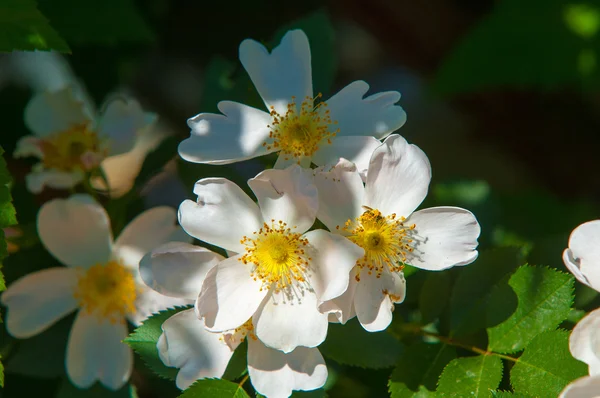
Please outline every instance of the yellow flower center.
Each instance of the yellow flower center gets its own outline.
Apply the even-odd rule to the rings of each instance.
[[[416,226],[414,224],[409,226],[404,225],[405,217],[396,217],[396,213],[384,217],[379,210],[373,209],[364,206],[367,210],[354,221],[348,220],[342,229],[349,233],[349,239],[364,249],[365,255],[355,263],[360,268],[356,278],[360,281],[360,271],[365,267],[369,275],[373,273],[379,278],[386,267],[392,272],[400,272],[404,267],[407,254],[413,251],[410,233]]]
[[[284,155],[284,159],[287,160],[291,157],[297,158],[310,157],[318,150],[320,145],[327,144],[331,144],[331,139],[336,136],[338,129],[332,131],[330,126],[337,124],[337,121],[332,122],[330,116],[330,111],[323,109],[327,107],[326,102],[321,102],[315,105],[314,101],[321,97],[319,93],[315,98],[307,97],[301,104],[299,110],[294,97],[292,97],[292,102],[288,104],[286,113],[282,115],[276,112],[272,106],[270,113],[273,118],[272,124],[268,126],[271,130],[269,135],[273,142],[271,144],[263,143],[268,149],[277,148]]]
[[[298,233],[294,233],[285,222],[272,220],[271,226],[264,223],[262,228],[254,234],[253,238],[243,237],[241,243],[246,245],[246,251],[240,260],[245,264],[251,263],[255,265],[252,274],[253,278],[263,280],[263,285],[267,288],[273,285],[277,291],[287,288],[296,282],[305,282],[310,258],[307,253],[308,240]]]
[[[89,129],[89,125],[81,124],[64,131],[53,134],[41,140],[40,147],[44,155],[43,162],[46,168],[57,169],[63,171],[72,171],[77,169],[88,170],[98,165],[100,160],[106,157],[107,153],[100,148],[100,142],[99,138],[95,132]]]
[[[111,261],[105,264],[97,264],[80,274],[74,296],[82,310],[92,315],[92,313],[101,318],[107,318],[113,323],[123,319],[124,315],[135,312],[135,302],[137,293],[133,274],[122,265],[115,261]]]

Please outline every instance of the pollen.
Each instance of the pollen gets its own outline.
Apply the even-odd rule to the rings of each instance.
[[[261,280],[265,288],[273,287],[278,291],[284,290],[296,284],[305,282],[310,260],[308,253],[308,240],[298,233],[293,232],[287,224],[281,221],[271,220],[271,225],[264,223],[262,228],[253,234],[252,238],[244,236],[240,242],[246,246],[246,253],[239,259],[245,264],[255,264],[251,276],[256,280]]]
[[[44,157],[43,162],[46,168],[58,169],[62,171],[89,170],[94,167],[98,166],[99,162],[107,155],[106,151],[101,149],[100,141],[98,135],[85,124],[74,126],[67,130],[53,134],[41,140],[39,144]]]
[[[413,252],[411,232],[415,229],[415,225],[405,225],[406,219],[395,214],[383,216],[379,210],[369,208],[365,206],[366,210],[362,215],[355,220],[348,220],[341,229],[349,233],[348,239],[355,243],[364,249],[365,255],[355,263],[360,268],[356,278],[360,281],[360,273],[363,269],[369,274],[374,274],[379,278],[386,268],[392,272],[401,272],[407,260],[407,254]]]
[[[300,159],[304,157],[310,157],[323,145],[330,144],[340,129],[333,129],[337,122],[332,122],[326,102],[319,102],[315,105],[316,101],[322,97],[320,93],[314,98],[307,96],[298,107],[294,96],[288,105],[285,114],[281,115],[272,106],[270,112],[273,119],[272,124],[268,126],[270,130],[270,138],[272,142],[262,144],[269,149],[275,148],[281,152],[285,160],[292,158]]]
[[[135,282],[133,274],[122,265],[115,261],[111,261],[105,264],[97,264],[85,271],[81,270],[74,296],[82,310],[89,314],[94,314],[100,318],[108,319],[113,323],[120,321],[127,314],[135,312],[135,302],[137,294]]]

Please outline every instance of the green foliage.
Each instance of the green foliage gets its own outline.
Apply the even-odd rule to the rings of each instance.
[[[305,391],[294,391],[291,396],[291,398],[326,398],[327,394],[324,389],[315,389],[317,390]]]
[[[0,292],[6,289],[4,277],[1,272],[3,259],[8,255],[7,244],[4,233],[2,229],[13,225],[17,224],[16,213],[12,202],[12,198],[10,190],[10,185],[12,180],[5,161],[3,157],[4,151],[0,146]]]
[[[232,356],[222,377],[224,379],[230,380],[232,381],[237,379],[241,376],[247,373],[247,342],[245,339],[235,350]]]
[[[488,326],[486,315],[486,311],[492,292],[492,288],[498,284],[522,263],[519,249],[513,248],[504,248],[482,252],[476,262],[463,269],[455,282],[450,300],[450,309],[451,313],[450,322],[451,334],[456,336],[469,334]]]
[[[507,0],[496,3],[494,11],[480,21],[465,37],[445,61],[438,72],[435,83],[438,90],[451,93],[480,90],[491,87],[528,87],[553,88],[583,82],[598,82],[599,73],[597,60],[600,47],[597,34],[600,18],[598,1],[589,1],[571,4],[560,1],[533,0],[525,2],[518,0]]]
[[[162,333],[161,326],[167,319],[179,312],[190,308],[188,307],[177,307],[177,308],[166,310],[153,315],[147,319],[132,333],[124,340],[142,359],[147,366],[159,376],[167,379],[174,380],[179,369],[165,366],[160,359],[156,345],[159,338]]]
[[[491,396],[490,390],[497,388],[502,378],[503,365],[501,359],[495,356],[487,355],[457,358],[451,361],[445,368],[440,377],[437,392],[439,396],[446,397],[459,397],[472,396],[476,397]]]
[[[446,272],[437,273],[428,273],[420,292],[419,303],[419,308],[421,312],[423,323],[428,323],[439,317],[446,306],[447,306],[451,288],[451,279],[450,274]]]
[[[374,369],[389,367],[393,366],[401,352],[402,347],[399,341],[386,332],[382,332],[372,333],[365,331],[356,319],[352,319],[344,325],[338,324],[330,324],[326,340],[319,348],[323,355],[341,364]]]
[[[512,398],[510,397],[517,398],[532,398],[531,396],[519,393],[515,393],[508,391],[492,391],[492,397],[497,398]]]
[[[249,398],[249,396],[241,386],[235,383],[220,379],[203,379],[197,381],[193,384],[180,395],[179,398],[203,398],[207,397],[222,398]]]
[[[518,305],[514,313],[502,323],[487,329],[489,339],[488,350],[506,353],[520,351],[537,335],[545,331],[554,329],[568,316],[573,302],[573,294],[574,278],[568,274],[551,269],[542,267],[522,266],[511,277],[508,283],[517,295]],[[503,303],[500,301],[490,306],[491,309],[500,307]],[[500,295],[500,300],[505,296]]]
[[[572,381],[587,374],[587,365],[574,359],[569,352],[569,332],[562,330],[556,330],[540,334],[528,345],[523,354],[510,372],[510,379],[515,392],[538,397],[557,397],[564,387]]]
[[[136,398],[135,390],[133,386],[127,384],[120,389],[116,391],[109,390],[98,383],[94,384],[90,389],[80,389],[71,384],[68,380],[64,379],[61,384],[55,398]]]
[[[408,347],[398,361],[398,363],[391,375],[388,385],[391,398],[399,398],[422,397],[429,392],[435,391],[438,379],[445,366],[456,357],[456,352],[455,348],[444,344],[431,344],[420,342]]]
[[[62,52],[70,53],[69,47],[65,42],[50,25],[42,13],[37,8],[37,3],[33,0],[2,0],[0,3],[0,52],[11,52],[17,50],[33,51],[34,50],[54,50]]]
[[[88,0],[84,1],[72,0],[39,0],[39,8],[49,18],[53,25],[71,44],[89,44],[112,45],[119,43],[125,43],[148,42],[153,40],[153,33],[138,11],[133,0]]]

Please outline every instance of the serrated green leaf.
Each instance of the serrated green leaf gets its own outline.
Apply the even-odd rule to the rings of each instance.
[[[392,373],[388,385],[391,398],[401,398],[422,397],[435,391],[438,379],[444,368],[448,363],[456,357],[456,352],[454,347],[442,344],[429,344],[420,342],[408,347],[399,359],[396,367]]]
[[[423,317],[422,322],[425,323],[430,323],[441,315],[444,309],[448,304],[448,297],[450,296],[451,284],[451,278],[449,273],[445,272],[439,273],[428,273],[427,277],[421,289],[419,297],[419,308]]]
[[[481,355],[483,356],[457,358],[451,361],[445,368],[440,377],[437,392],[439,396],[448,397],[464,397],[469,396],[478,397],[491,396],[491,390],[496,389],[502,380],[503,366],[502,361],[499,357],[491,355]]]
[[[524,394],[511,392],[509,391],[492,391],[492,397],[497,398],[532,398],[531,396]]]
[[[387,332],[380,332],[372,333],[365,331],[355,318],[343,325],[339,324],[330,324],[326,340],[318,347],[323,355],[341,364],[374,369],[390,367],[394,365],[402,350],[402,344]]]
[[[132,0],[88,0],[84,1],[72,0],[39,0],[39,8],[50,20],[55,28],[72,44],[90,44],[111,45],[119,43],[149,42],[154,38],[153,32],[141,16],[137,8]]]
[[[450,309],[451,313],[450,324],[452,336],[467,335],[488,326],[486,318],[486,309],[493,286],[499,283],[522,263],[520,250],[516,248],[503,248],[499,249],[483,251],[476,262],[460,270],[460,273],[455,282],[450,300]]]
[[[203,398],[207,397],[216,398],[249,398],[249,396],[241,386],[232,382],[220,379],[203,379],[197,381],[193,384],[180,395],[179,398]]]
[[[554,329],[568,316],[574,299],[573,293],[574,289],[574,278],[570,275],[562,272],[547,268],[527,266],[522,266],[510,277],[509,284],[517,295],[518,303],[516,310],[509,318],[496,326],[487,329],[489,339],[488,350],[497,352],[508,353],[520,351],[537,335],[545,331]]]
[[[55,397],[58,398],[134,398],[134,389],[132,385],[127,384],[118,390],[114,391],[108,389],[97,383],[88,389],[81,389],[74,386],[66,379],[62,381],[62,382]]]
[[[572,357],[569,350],[569,332],[562,330],[556,330],[540,334],[532,340],[510,372],[510,379],[515,392],[532,395],[538,397],[555,397],[572,381],[587,374],[587,366]]]
[[[0,52],[11,52],[17,50],[33,51],[34,50],[54,50],[67,53],[71,52],[67,44],[50,25],[42,13],[37,8],[37,3],[33,0],[2,0],[0,3]]]
[[[171,368],[164,365],[160,359],[156,345],[159,338],[162,333],[161,326],[167,319],[179,312],[190,308],[188,307],[178,307],[162,311],[153,315],[147,319],[123,341],[127,344],[139,355],[147,366],[154,372],[161,377],[172,380],[175,380],[178,370],[177,368]]]

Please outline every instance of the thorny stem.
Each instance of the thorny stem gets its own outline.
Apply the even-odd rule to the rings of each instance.
[[[496,356],[503,359],[514,362],[518,362],[519,359],[514,357],[490,351],[485,350],[478,347],[463,343],[455,340],[450,337],[445,336],[423,330],[420,326],[406,325],[402,326],[402,331],[407,331],[424,336],[435,338],[445,344],[453,346],[462,348],[481,355],[491,355]]]

